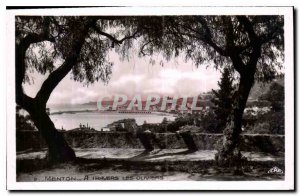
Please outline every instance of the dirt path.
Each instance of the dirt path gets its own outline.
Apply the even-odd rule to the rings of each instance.
[[[75,149],[76,156],[80,158],[91,159],[125,159],[147,161],[151,162],[168,161],[182,161],[186,160],[191,161],[195,161],[214,160],[215,153],[218,151],[214,150],[201,150],[191,153],[184,149],[166,149],[160,150],[156,149],[150,153],[146,153],[143,149],[119,148],[89,148],[87,149]],[[276,156],[267,153],[257,152],[241,152],[250,161],[261,161],[259,162],[268,161],[284,161],[284,155]],[[26,151],[17,153],[17,160],[32,159],[41,159],[46,157],[46,151],[31,152]]]
[[[46,155],[46,151],[41,151],[35,152],[29,151],[17,153],[17,165],[18,163],[17,181],[113,181],[120,180],[143,181],[164,180],[168,181],[179,180],[192,180],[196,181],[211,180],[277,180],[284,180],[284,173],[280,174],[269,174],[268,170],[275,166],[280,167],[284,172],[284,155],[276,156],[265,153],[243,152],[243,154],[248,160],[247,165],[244,169],[244,175],[239,176],[233,175],[231,170],[225,171],[214,166],[214,160],[215,150],[202,150],[191,153],[183,149],[173,149],[155,150],[149,153],[144,152],[143,149],[130,149],[108,148],[94,149],[75,149],[79,161],[74,164],[67,164],[52,166],[48,167],[45,159]]]

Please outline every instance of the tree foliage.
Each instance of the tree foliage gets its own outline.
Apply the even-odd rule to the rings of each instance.
[[[214,103],[213,110],[215,115],[215,119],[217,126],[215,127],[219,130],[223,130],[225,127],[229,116],[230,116],[232,109],[234,91],[235,89],[233,85],[233,79],[228,68],[224,68],[221,79],[218,83],[219,89],[217,90],[212,90],[214,97],[211,101]]]
[[[267,92],[260,97],[260,99],[265,100],[270,102],[272,109],[272,110],[276,112],[281,111],[284,109],[284,87],[276,82],[272,82],[272,83],[269,88],[268,92]]]
[[[61,63],[69,54],[72,43],[77,39],[86,23],[94,18],[96,21],[89,30],[88,34],[81,50],[77,65],[72,68],[72,79],[82,82],[91,83],[100,80],[104,82],[108,82],[111,74],[112,63],[107,57],[109,52],[114,50],[124,58],[128,55],[129,49],[134,46],[139,49],[140,56],[149,55],[156,53],[161,53],[166,60],[180,56],[185,57],[186,60],[191,60],[198,66],[207,63],[214,63],[214,66],[218,68],[227,64],[232,65],[235,57],[239,62],[240,67],[246,67],[254,50],[252,40],[252,32],[262,45],[257,68],[256,77],[261,80],[270,80],[274,78],[278,69],[282,67],[283,55],[283,16],[153,16],[133,17],[129,16],[121,17],[110,17],[56,16],[44,16],[46,17],[34,16],[30,17],[16,16],[16,42],[30,34],[46,34],[45,39],[31,45],[26,56],[26,71],[35,70],[42,74],[53,71],[57,64]],[[135,42],[131,38],[141,37]],[[24,80],[28,81],[27,74]],[[247,26],[252,26],[252,29]]]
[[[228,65],[234,66],[235,70],[239,72],[253,63],[253,58],[254,54],[259,53],[257,58],[258,64],[255,75],[258,80],[268,81],[273,79],[277,73],[277,70],[281,69],[284,56],[283,20],[283,16],[175,16],[166,16],[162,17],[158,17],[150,23],[145,24],[143,27],[145,31],[140,49],[140,54],[145,55],[151,55],[156,52],[162,52],[165,58],[169,59],[180,55],[184,56],[186,60],[191,60],[198,66],[209,63],[218,68]],[[256,45],[259,45],[259,51],[257,51]]]
[[[29,82],[28,73],[34,71],[43,74],[53,72],[57,66],[61,65],[64,60],[71,55],[73,45],[76,40],[80,39],[81,33],[90,21],[94,21],[89,29],[83,45],[80,51],[78,59],[76,63],[72,68],[71,75],[74,80],[87,83],[92,83],[97,81],[108,82],[112,71],[112,63],[107,57],[109,52],[114,50],[124,57],[128,52],[128,48],[132,46],[132,38],[138,37],[136,19],[132,17],[90,17],[76,16],[72,17],[68,16],[61,17],[47,16],[43,17],[37,16],[32,17],[24,16],[16,16],[16,43],[27,36],[30,35],[40,36],[40,40],[31,44],[26,53],[26,72],[24,82]]]

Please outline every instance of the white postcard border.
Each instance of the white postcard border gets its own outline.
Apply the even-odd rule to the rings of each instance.
[[[12,190],[290,190],[294,189],[294,91],[294,60],[293,19],[293,7],[104,7],[100,8],[79,8],[57,9],[41,9],[19,10],[6,10],[6,36],[7,56],[6,60],[7,74],[7,150],[7,189]],[[95,182],[16,182],[16,156],[15,123],[15,57],[14,58],[15,50],[15,29],[14,19],[15,15],[196,15],[204,15],[284,15],[285,47],[285,129],[285,181],[125,181],[109,182],[107,181]]]

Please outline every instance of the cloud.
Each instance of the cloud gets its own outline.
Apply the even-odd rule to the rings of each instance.
[[[181,70],[177,69],[165,69],[167,70],[162,70],[160,73],[160,77],[163,78],[165,78],[169,80],[175,81],[187,79],[190,80],[200,80],[207,79],[209,76],[202,72],[196,71],[198,70],[192,71],[182,72]]]
[[[130,83],[128,82],[138,83],[142,81],[144,77],[144,75],[139,75],[129,74],[121,77],[119,77],[121,78],[117,80],[112,82],[111,84],[112,86],[116,85]]]
[[[150,65],[146,59],[136,57],[130,61],[120,61],[115,55],[114,60],[113,73],[107,86],[100,82],[85,87],[82,83],[76,82],[70,79],[70,75],[67,75],[58,85],[51,95],[48,104],[70,103],[75,104],[96,101],[100,97],[106,96],[111,97],[115,94],[124,94],[132,98],[136,94],[140,94],[144,96],[148,94],[173,95],[180,96],[195,96],[202,92],[205,92],[217,87],[217,81],[219,80],[221,73],[211,68],[201,67],[195,68],[190,61],[186,63],[180,59],[175,63],[171,61],[166,63],[163,67],[159,65]],[[30,74],[35,78],[35,85],[24,85],[25,92],[31,96],[35,96],[46,76],[35,73]]]

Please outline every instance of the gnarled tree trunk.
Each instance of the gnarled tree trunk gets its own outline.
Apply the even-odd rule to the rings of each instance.
[[[37,34],[35,33],[29,34],[18,42],[15,47],[16,53],[15,59],[16,61],[16,103],[30,114],[32,120],[39,131],[45,140],[48,147],[48,158],[52,163],[72,161],[76,158],[75,154],[72,148],[68,145],[63,136],[62,133],[58,132],[46,111],[46,104],[52,92],[58,84],[70,71],[76,64],[90,27],[96,22],[96,19],[92,19],[86,24],[81,27],[81,31],[77,35],[77,37],[72,40],[72,44],[69,48],[69,55],[65,59],[64,63],[50,74],[46,80],[43,83],[35,98],[31,98],[24,93],[22,85],[24,78],[26,69],[26,65],[25,61],[26,51],[29,47],[32,44],[44,41],[55,41],[49,37],[46,33]]]
[[[240,56],[241,55],[238,49],[234,47],[234,43],[231,42],[230,35],[228,39],[231,51],[230,59],[232,60],[233,66],[240,75],[239,87],[236,93],[232,111],[229,117],[227,125],[224,131],[224,135],[223,140],[222,147],[216,155],[215,157],[217,165],[229,167],[235,167],[237,172],[240,173],[241,169],[242,160],[242,156],[240,150],[240,135],[242,131],[242,121],[243,115],[249,95],[251,89],[253,85],[258,60],[261,55],[261,42],[255,33],[253,26],[247,18],[243,16],[237,16],[238,20],[242,23],[249,36],[251,48],[250,49],[251,52],[248,55],[249,59],[246,64],[242,60]],[[229,33],[233,36],[232,32]]]
[[[50,118],[46,112],[46,110],[44,107],[40,107],[35,104],[29,111],[31,118],[35,125],[38,129],[45,140],[46,143],[48,147],[48,155],[47,157],[49,161],[53,163],[62,162],[66,162],[75,160],[76,156],[74,150],[68,145],[63,136],[62,133],[58,132]]]
[[[242,129],[242,121],[244,110],[245,109],[248,97],[254,81],[254,75],[250,71],[249,75],[243,74],[240,75],[239,87],[235,97],[233,108],[232,112],[230,116],[226,127],[224,131],[224,136],[223,140],[222,147],[216,155],[216,161],[218,165],[230,167],[233,166],[240,166],[242,159],[239,147],[240,141],[240,136]]]

